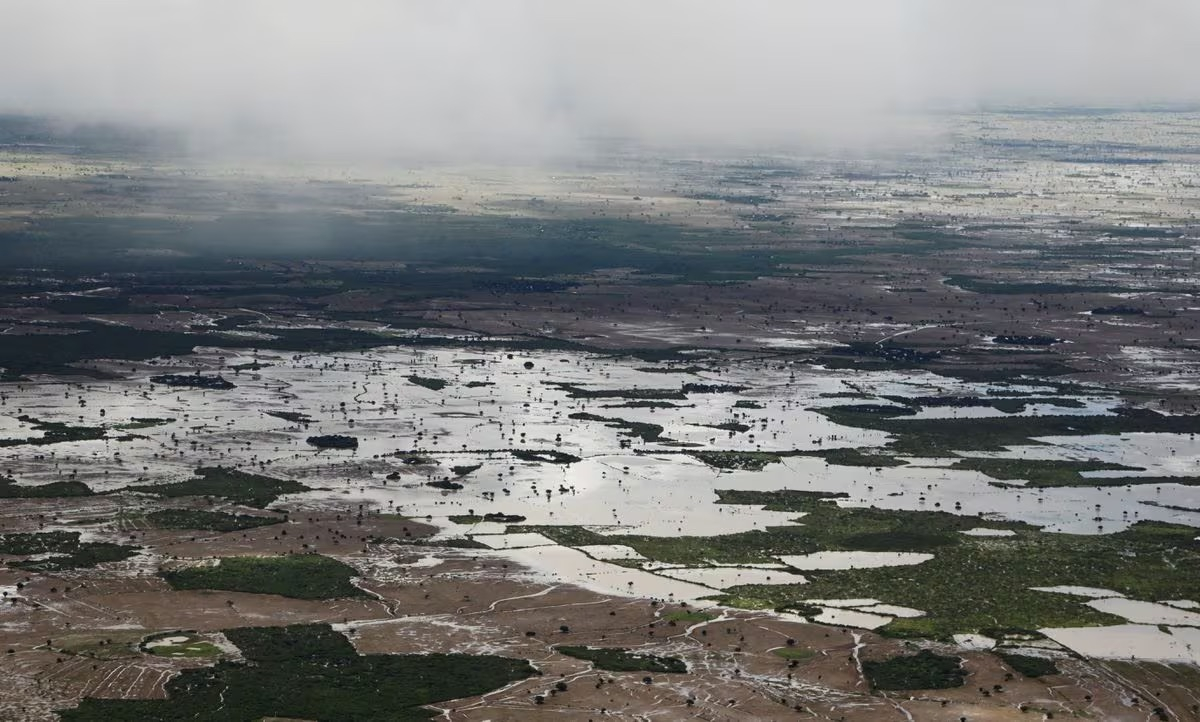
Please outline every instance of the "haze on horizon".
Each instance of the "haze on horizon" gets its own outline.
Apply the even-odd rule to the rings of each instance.
[[[317,156],[419,155],[455,159],[569,153],[586,137],[619,136],[652,143],[728,146],[870,143],[902,134],[898,117],[937,108],[971,108],[986,105],[1186,105],[1200,101],[1193,60],[1200,56],[1200,4],[1190,0],[1004,0],[843,0],[824,2],[677,0],[459,0],[455,2],[372,0],[337,3],[319,0],[0,0],[0,23],[7,29],[0,50],[0,113],[51,115],[73,122],[120,122],[181,128],[197,147],[254,148]]]

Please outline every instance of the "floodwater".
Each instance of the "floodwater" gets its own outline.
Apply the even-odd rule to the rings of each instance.
[[[890,440],[886,433],[836,425],[814,409],[844,403],[889,403],[880,397],[1060,395],[1034,381],[1013,385],[962,382],[921,372],[857,372],[830,370],[778,360],[728,362],[686,374],[676,365],[563,352],[383,349],[333,355],[200,349],[193,355],[147,364],[111,364],[130,380],[0,384],[0,438],[36,437],[42,433],[22,417],[111,428],[107,440],[0,448],[0,468],[27,484],[76,479],[99,491],[184,479],[200,465],[226,465],[303,482],[314,490],[280,500],[282,508],[333,503],[351,510],[429,518],[443,537],[467,535],[545,577],[609,593],[695,601],[737,584],[801,583],[805,577],[768,565],[631,568],[606,562],[642,558],[626,546],[591,544],[577,551],[537,533],[506,533],[508,523],[455,524],[448,516],[519,513],[528,525],[581,526],[598,533],[676,537],[730,534],[803,521],[800,514],[718,503],[716,490],[791,490],[848,494],[838,504],[910,510],[940,509],[981,518],[975,536],[1008,534],[986,526],[987,519],[1022,520],[1067,533],[1110,533],[1146,519],[1199,524],[1200,488],[1174,484],[1046,489],[999,488],[981,473],[950,468],[953,459],[911,459],[907,466],[875,468],[830,465],[818,457],[789,456],[758,471],[719,470],[682,453],[688,449],[777,451],[880,447]],[[1045,438],[989,456],[1105,461],[1144,467],[1148,476],[1183,475],[1200,468],[1200,440],[1175,433]],[[925,554],[848,551],[782,557],[778,561],[800,571],[918,563],[932,558]],[[573,398],[569,390],[545,382],[574,385],[590,391],[679,390],[682,383],[742,386],[659,400],[671,407],[649,408],[628,398]],[[821,622],[876,627],[896,616],[920,614],[876,599],[856,605],[824,605]],[[238,386],[226,392],[150,384],[152,374],[199,372],[222,375]],[[1079,397],[1083,408],[1032,405],[1022,413],[1093,414],[1109,412],[1118,401],[1099,390]],[[553,450],[581,457],[575,464],[518,461],[507,449]],[[358,450],[316,450],[304,441],[317,434],[350,434],[359,439]],[[993,408],[924,408],[919,417],[962,418],[999,415]],[[628,436],[618,421],[660,425],[664,438],[651,442]],[[409,375],[446,381],[439,391],[409,382]],[[449,492],[426,485],[449,478],[464,486]],[[304,413],[307,424],[278,418],[270,413]],[[124,430],[119,427],[147,417],[165,421]],[[262,368],[236,372],[229,367],[254,361]],[[436,463],[404,463],[410,452]],[[745,431],[713,428],[730,422],[746,426]],[[1187,623],[1160,611],[1163,624]],[[611,421],[571,419],[582,412]],[[1127,609],[1135,622],[1153,616]],[[1108,605],[1120,601],[1092,594]]]

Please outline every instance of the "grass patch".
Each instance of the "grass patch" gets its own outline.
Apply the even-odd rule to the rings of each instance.
[[[265,413],[270,416],[294,423],[301,424],[308,424],[314,420],[308,415],[300,412],[280,411],[266,411]]]
[[[160,576],[176,590],[205,589],[279,595],[301,599],[333,599],[371,596],[349,582],[357,573],[353,567],[328,557],[315,554],[303,554],[274,557],[225,557],[215,566],[197,566],[159,572]]]
[[[1026,655],[998,652],[996,653],[1010,668],[1028,678],[1036,678],[1047,675],[1059,674],[1059,670],[1053,660],[1045,658]]]
[[[105,427],[77,426],[60,422],[43,421],[27,415],[19,415],[18,420],[31,426],[36,430],[42,432],[42,436],[19,439],[0,439],[0,447],[5,447],[25,445],[47,445],[59,443],[104,439],[107,433]]]
[[[922,650],[915,655],[894,657],[884,661],[863,661],[863,672],[874,690],[907,690],[946,689],[960,687],[964,684],[966,673],[959,658],[934,654],[928,650]]]
[[[127,487],[126,490],[166,497],[196,496],[217,497],[248,506],[263,508],[275,501],[281,495],[306,491],[309,487],[292,480],[283,480],[222,467],[200,467],[192,479],[176,483]]]
[[[1034,444],[1033,438],[1048,436],[1110,435],[1135,432],[1148,432],[1190,434],[1200,432],[1200,415],[1164,415],[1150,410],[1133,408],[1119,409],[1112,415],[1076,416],[1037,416],[955,419],[906,419],[862,411],[860,407],[844,406],[816,409],[835,423],[847,426],[885,431],[898,437],[887,449],[898,455],[925,457],[951,457],[955,450],[1003,451],[1009,446]]]
[[[844,448],[805,452],[799,454],[805,456],[813,456],[822,458],[829,464],[845,466],[872,467],[895,467],[905,465],[907,462],[890,455],[870,453],[864,453],[854,448]]]
[[[142,656],[137,648],[143,634],[139,631],[111,630],[101,630],[97,632],[56,636],[49,648],[56,652],[102,660],[136,659]]]
[[[676,610],[663,615],[664,620],[670,622],[694,624],[710,621],[717,618],[714,614],[692,610]]]
[[[328,435],[318,435],[310,436],[306,439],[306,443],[320,449],[357,449],[359,443],[357,438],[352,436],[335,434]]]
[[[719,490],[721,503],[756,504],[775,511],[804,512],[803,526],[781,526],[726,536],[661,538],[618,536],[569,543],[624,544],[657,561],[691,564],[764,562],[782,554],[801,554],[821,550],[929,551],[935,558],[913,566],[804,572],[810,583],[803,585],[745,585],[730,589],[721,602],[752,608],[780,608],[805,598],[873,598],[926,611],[926,617],[895,620],[881,631],[892,636],[949,638],[956,633],[971,633],[998,627],[1029,629],[1121,623],[1120,618],[1091,609],[1070,596],[1031,591],[1034,586],[1081,585],[1112,589],[1136,600],[1195,598],[1200,594],[1200,542],[1194,541],[1198,530],[1184,525],[1142,522],[1123,532],[1106,536],[1047,533],[1024,523],[986,520],[987,527],[1014,531],[1010,537],[972,537],[959,533],[984,523],[981,519],[942,512],[900,511],[864,508],[841,508],[821,498],[835,495],[816,492]],[[553,527],[539,531],[554,539],[560,534]]]
[[[222,655],[222,650],[215,645],[194,634],[179,632],[165,632],[147,637],[139,646],[140,650],[148,654],[166,657],[201,658],[216,657]],[[156,644],[152,643],[169,637],[185,637],[185,641],[169,644],[162,643]]]
[[[640,671],[660,673],[687,673],[687,666],[683,661],[677,658],[634,653],[624,649],[614,648],[603,648],[565,645],[554,647],[555,651],[571,657],[592,662],[597,669],[618,672],[636,672]]]
[[[719,469],[760,471],[771,463],[777,463],[781,461],[781,456],[775,453],[765,452],[717,451],[691,451],[686,454],[710,466]]]
[[[582,460],[581,457],[571,454],[554,450],[532,450],[514,449],[509,451],[514,458],[522,461],[533,462],[539,462],[561,464],[571,464]]]
[[[62,481],[32,486],[21,486],[14,479],[7,477],[0,477],[0,498],[52,498],[93,496],[94,492],[84,483],[75,481]]]
[[[130,422],[116,425],[114,428],[127,431],[138,430],[157,427],[172,423],[176,420],[172,418],[133,417]]]
[[[1029,487],[1095,486],[1105,485],[1108,479],[1092,479],[1083,477],[1081,472],[1108,470],[1127,471],[1145,471],[1141,468],[1112,463],[1085,461],[984,458],[967,458],[955,462],[951,468],[977,471],[995,479],[1006,480],[1026,480]]]
[[[195,510],[186,510],[169,509],[155,511],[145,515],[146,521],[154,527],[162,529],[190,529],[229,532],[270,525],[282,522],[284,518]]]
[[[152,700],[84,699],[77,708],[58,711],[65,722],[149,722],[187,719],[202,722],[280,718],[358,722],[409,722],[434,717],[423,705],[482,694],[537,673],[526,661],[494,656],[450,654],[406,655],[358,655],[345,637],[325,625],[297,625],[286,627],[229,629],[224,633],[242,652],[247,662],[220,661],[215,666],[185,670],[166,684],[167,699]]]
[[[542,381],[543,384],[564,391],[569,398],[596,399],[662,400],[686,400],[688,396],[680,389],[593,389],[566,382]]]
[[[231,390],[237,386],[220,376],[204,376],[197,372],[193,374],[169,374],[153,376],[148,379],[153,383],[160,384],[171,387],[197,388],[207,390]]]
[[[603,422],[608,427],[621,429],[621,435],[635,438],[639,438],[648,443],[665,440],[662,436],[664,428],[660,425],[650,423],[629,421],[619,418],[602,416],[584,412],[577,412],[569,414],[568,418],[576,420]]]
[[[81,542],[79,533],[54,531],[39,533],[16,533],[0,535],[0,554],[24,557],[40,557],[36,559],[28,559],[9,561],[10,566],[33,572],[54,572],[93,567],[103,563],[123,560],[133,556],[139,551],[139,547],[100,542]]]
[[[730,421],[716,424],[697,424],[701,426],[734,433],[743,433],[749,431],[752,427],[746,424],[734,421]]]
[[[419,376],[414,374],[406,377],[406,380],[413,384],[435,391],[440,391],[448,386],[448,382],[444,380],[436,378]]]

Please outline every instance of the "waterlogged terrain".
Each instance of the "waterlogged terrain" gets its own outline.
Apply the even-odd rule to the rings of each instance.
[[[1195,112],[1044,111],[937,117],[934,146],[851,158],[789,150],[705,161],[617,143],[586,163],[533,168],[255,166],[230,168],[131,143],[136,135],[57,138],[53,126],[0,117],[0,630],[0,718],[17,720],[698,718],[720,720],[1200,719],[1200,366]]]
[[[786,357],[725,356],[659,361],[586,353],[387,348],[323,355],[211,348],[186,356],[100,367],[114,378],[79,383],[44,378],[3,387],[4,448],[0,455],[11,503],[0,542],[9,558],[8,627],[51,636],[29,648],[58,655],[62,603],[102,609],[106,627],[158,633],[134,589],[152,590],[158,605],[175,594],[205,594],[225,611],[188,619],[168,655],[143,641],[146,652],[185,665],[238,651],[202,634],[222,630],[231,614],[244,626],[265,621],[338,621],[351,637],[383,624],[416,632],[414,613],[388,594],[387,585],[466,584],[444,568],[475,567],[467,577],[531,589],[513,599],[575,589],[581,605],[654,603],[653,615],[691,638],[713,619],[772,619],[774,624],[822,623],[838,636],[857,628],[965,654],[995,650],[1065,663],[1069,654],[1181,664],[1200,662],[1190,640],[1199,632],[1200,513],[1200,418],[1149,411],[1113,390],[1027,378],[1008,383],[964,381],[919,371],[836,370]],[[71,598],[95,582],[98,567],[124,588],[100,604]],[[420,652],[448,651],[428,639],[461,624],[421,613]],[[148,692],[198,705],[162,668]],[[248,599],[276,599],[321,613],[244,611]],[[69,718],[90,719],[121,709],[88,704]],[[32,590],[65,573],[46,601]],[[511,657],[513,650],[495,643],[468,648]],[[478,606],[473,592],[461,595],[456,613]],[[557,627],[570,631],[580,622],[564,609]],[[314,437],[355,442],[313,445]]]

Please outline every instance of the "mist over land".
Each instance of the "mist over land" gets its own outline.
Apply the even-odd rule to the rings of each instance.
[[[524,159],[590,151],[582,140],[615,136],[652,144],[682,144],[744,149],[767,145],[870,148],[871,143],[926,140],[911,118],[933,110],[959,110],[990,106],[1130,106],[1196,103],[1200,93],[1192,68],[1200,52],[1200,6],[1178,0],[1090,0],[986,2],[954,0],[852,0],[834,3],[589,1],[431,2],[361,0],[345,6],[316,0],[116,0],[84,4],[59,0],[6,0],[0,7],[7,34],[0,48],[0,112],[51,115],[78,122],[126,122],[182,129],[196,150],[316,157],[417,156],[433,160]]]

